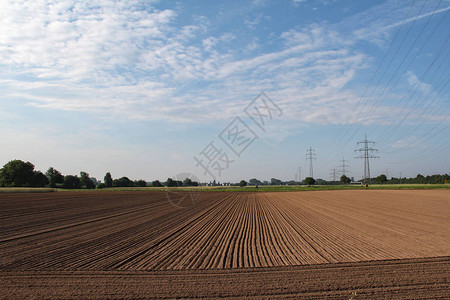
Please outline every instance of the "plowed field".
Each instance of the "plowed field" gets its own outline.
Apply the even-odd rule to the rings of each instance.
[[[241,193],[207,192],[196,195],[194,204],[181,208],[173,205],[174,198],[169,201],[165,192],[62,192],[39,194],[0,194],[0,297],[114,298],[139,297],[244,297],[250,296],[281,297],[351,297],[355,299],[377,297],[400,298],[416,296],[434,298],[450,298],[450,241],[450,192],[446,190],[402,191],[377,190],[329,191],[278,193]]]

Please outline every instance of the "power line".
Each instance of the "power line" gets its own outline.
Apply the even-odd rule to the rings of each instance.
[[[427,133],[423,134],[419,139],[412,143],[401,148],[409,147],[410,148],[416,147],[426,142],[449,129],[450,128],[450,124],[445,125],[445,126],[437,131],[433,134],[431,134],[441,123],[445,122],[450,117],[447,117],[442,119],[440,123],[436,124],[433,128],[427,131]],[[434,153],[436,149],[448,147],[447,145],[448,141],[444,138],[449,135],[445,135],[444,137],[440,139],[442,143],[437,146],[429,147],[423,149],[423,151],[412,156],[409,160],[405,160],[396,162],[397,163],[405,163],[419,160],[423,157],[431,156],[431,153]],[[426,136],[426,139],[421,140],[421,138]],[[389,153],[394,153],[393,151]]]
[[[422,112],[418,117],[418,119],[422,119],[423,116],[438,97],[445,90],[443,89],[449,87],[445,84],[449,81],[448,77],[444,82],[444,84],[437,94],[433,98]],[[425,120],[419,122],[415,122],[415,127],[410,127],[403,131],[399,136],[403,137],[406,136],[411,132],[415,132],[425,124]],[[387,141],[400,126],[412,112],[408,112],[407,115],[402,118],[399,122],[389,133],[384,135],[382,139]],[[430,136],[431,132],[435,129],[448,118],[446,117],[440,120],[428,133],[422,136]],[[432,112],[433,114],[439,110],[443,111],[443,108],[437,105]],[[401,148],[411,146],[408,145]]]
[[[411,51],[419,36],[423,33],[423,29],[416,38],[413,44],[409,49],[407,53],[403,58],[401,62],[397,67],[393,75],[392,75],[383,89],[380,95],[379,95],[370,109],[366,114],[363,121],[359,123],[353,133],[350,137],[344,144],[344,146],[355,136],[360,128],[367,123],[371,114],[374,112],[374,107],[378,104],[380,100],[382,95],[390,84],[392,80],[395,76],[407,57]],[[426,1],[425,1],[420,10],[411,24],[408,29],[400,44],[397,48],[388,65],[381,76],[376,85],[369,96],[367,101],[362,110],[359,112],[358,117],[362,114],[367,103],[374,93],[378,88],[383,78],[397,55],[399,51],[402,47],[404,42],[411,31],[411,30],[417,19],[420,15],[425,5]]]
[[[389,53],[394,44],[394,43],[406,20],[409,15],[411,10],[415,3],[415,0],[414,0],[408,10],[403,19],[401,24],[398,28],[388,48],[380,62],[377,67],[375,72],[366,86],[364,92],[363,92],[353,110],[348,118],[349,121],[351,121],[353,115],[363,99],[367,92],[370,86],[377,75]],[[335,145],[338,147],[347,135],[351,129],[352,125],[350,125]],[[360,111],[356,119],[357,120],[361,114],[368,102],[370,97],[368,97],[365,102],[363,107]],[[379,81],[377,85],[378,87]],[[390,63],[388,66],[389,67]]]
[[[378,104],[386,100],[387,95],[391,93],[394,88],[415,60],[425,47],[438,28],[447,16],[448,14],[448,10],[445,14],[434,27],[431,32],[423,43],[419,50],[410,60],[406,68],[401,74],[399,73],[400,69],[404,64],[427,26],[442,2],[442,0],[437,5],[434,10],[425,23],[411,45],[398,66],[396,67],[395,72],[391,75],[389,80],[382,90],[381,93],[371,107],[365,114],[365,117],[360,124],[351,124],[347,131],[335,147],[337,148],[341,145],[343,149],[358,132],[362,126],[366,125],[370,120],[371,116],[376,112]],[[379,86],[384,76],[402,47],[414,24],[426,4],[424,3],[408,29],[400,44],[396,50],[389,63],[375,86],[366,101],[362,110],[359,111],[357,119],[364,113],[367,103]],[[426,75],[441,56],[446,44],[447,40],[443,43],[443,47],[440,52],[429,67],[420,78],[419,81]],[[341,141],[345,138],[351,129],[356,126],[348,140],[341,144]],[[384,132],[384,134],[389,136],[393,133],[388,131],[395,131],[399,128],[396,127]],[[417,82],[412,90],[416,93],[418,84]],[[403,101],[409,92],[406,92],[401,100]],[[413,111],[417,109],[417,105],[414,105]],[[392,114],[393,110],[391,109],[388,114]],[[397,103],[396,108],[398,108],[400,103]],[[365,95],[367,90],[367,86],[366,89],[363,95]],[[382,118],[387,119],[386,115]],[[357,105],[358,106],[361,101],[359,101]],[[356,110],[356,106],[352,114]],[[370,132],[373,133],[374,129]],[[441,64],[439,68],[443,65]]]
[[[374,114],[377,109],[377,104],[381,101],[379,100],[385,99],[386,95],[384,98],[382,97],[385,92],[389,86],[399,70],[413,49],[420,36],[421,36],[429,22],[432,18],[437,9],[440,5],[442,1],[441,0],[435,8],[433,12],[429,17],[419,33],[405,55],[404,55],[402,60],[391,77],[388,82],[383,89],[381,93],[373,104],[370,110],[367,114],[365,119],[361,125],[366,124],[372,114]],[[421,48],[412,59],[410,63],[406,68],[404,72],[403,72],[389,89],[388,94],[390,93],[393,88],[398,82],[403,75],[408,69],[417,56],[423,48],[428,40],[423,44]],[[434,30],[430,35],[430,38],[434,32]],[[439,27],[439,23],[435,28]],[[444,17],[445,18],[446,14]],[[410,28],[411,29],[412,25]]]
[[[417,19],[421,13],[425,5],[426,1],[425,1],[418,13],[409,27],[405,35],[397,48],[391,58],[383,73],[367,98],[362,108],[359,112],[355,120],[357,121],[363,113],[369,101],[374,93],[378,88],[387,71],[388,71],[391,65],[405,41]],[[363,124],[359,123],[358,125],[351,124],[348,128],[343,137],[339,141],[336,147],[340,147],[341,141],[344,141],[341,148],[343,148],[351,141]],[[387,55],[397,36],[403,26],[410,11],[413,6],[415,1],[414,1],[410,7],[402,22],[398,30],[392,41],[390,46],[383,59],[382,63]],[[355,127],[352,126],[356,126],[351,135],[346,141],[345,138],[351,129]],[[374,76],[366,88],[362,97],[366,94],[366,91],[376,74]],[[370,112],[366,116],[363,122],[365,124],[369,116]],[[373,105],[372,107],[371,111],[373,109]],[[378,73],[378,67],[377,70]]]
[[[406,92],[396,105],[395,108],[391,109],[387,114],[385,114],[382,120],[386,120],[395,112],[401,107],[401,103],[405,100],[407,95],[410,91],[414,91],[410,98],[414,96],[417,90],[418,83],[424,78],[431,69],[435,62],[435,61],[439,59],[443,51],[448,40],[448,35],[447,38],[438,52],[439,53],[435,58],[432,63],[428,68],[422,75],[414,85],[412,89]],[[397,84],[412,64],[417,56],[421,53],[437,29],[441,24],[443,20],[447,17],[449,12],[448,10],[440,20],[426,40],[423,43],[419,51],[416,52],[416,54],[405,69],[401,76],[399,76],[390,89],[388,95],[392,92],[393,86],[396,86]],[[436,75],[443,64],[441,63],[432,76],[430,80],[433,80]],[[379,126],[378,124],[369,134],[374,133]],[[436,8],[432,15],[436,12],[437,6]],[[446,61],[446,57],[444,57],[443,61]],[[428,20],[429,21],[431,17]]]

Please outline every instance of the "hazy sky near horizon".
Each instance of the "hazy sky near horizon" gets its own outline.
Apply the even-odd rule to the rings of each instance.
[[[0,127],[1,133],[0,166],[15,158],[30,161],[44,173],[51,165],[64,174],[78,174],[82,170],[101,180],[108,170],[114,178],[126,176],[132,179],[163,180],[184,172],[192,173],[201,180],[235,181],[252,178],[292,180],[300,166],[303,178],[309,174],[309,165],[305,158],[308,147],[315,149],[314,178],[331,179],[330,170],[338,167],[343,158],[351,167],[349,175],[359,179],[363,172],[363,160],[354,158],[366,133],[380,158],[371,160],[372,175],[413,176],[417,174],[450,173],[449,63],[450,1],[394,1],[270,0],[236,1],[96,1],[0,0]]]

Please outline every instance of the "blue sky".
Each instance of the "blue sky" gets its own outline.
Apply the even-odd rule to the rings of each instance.
[[[43,172],[51,165],[65,174],[77,174],[83,170],[100,179],[109,170],[115,178],[127,176],[133,179],[162,180],[187,171],[202,180],[234,181],[253,178],[269,181],[271,177],[292,180],[299,166],[303,177],[310,173],[305,159],[308,147],[315,149],[314,176],[330,180],[330,170],[339,166],[339,160],[346,159],[352,168],[349,175],[359,179],[363,173],[363,160],[354,159],[358,144],[366,134],[379,150],[371,164],[372,175],[407,176],[450,172],[449,49],[450,1],[292,1],[123,1],[13,1],[1,0],[0,23],[0,126],[2,141],[0,164],[16,159],[31,161]],[[238,155],[227,142],[236,117],[253,138],[248,146],[243,137]],[[263,109],[261,102],[279,110],[265,110],[265,118],[246,113],[255,107]],[[196,163],[194,157],[202,159],[209,173]],[[264,126],[258,126],[257,120],[264,120]]]

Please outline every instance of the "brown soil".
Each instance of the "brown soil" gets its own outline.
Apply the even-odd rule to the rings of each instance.
[[[450,258],[450,192],[446,190],[402,191],[379,190],[375,191],[336,191],[273,193],[201,193],[196,195],[194,204],[181,208],[174,206],[165,192],[65,192],[42,194],[0,194],[0,297],[13,298],[48,298],[231,297],[256,296],[318,298],[330,297],[349,299],[356,290],[353,299],[381,297],[395,298],[422,297],[450,297],[449,272]]]

